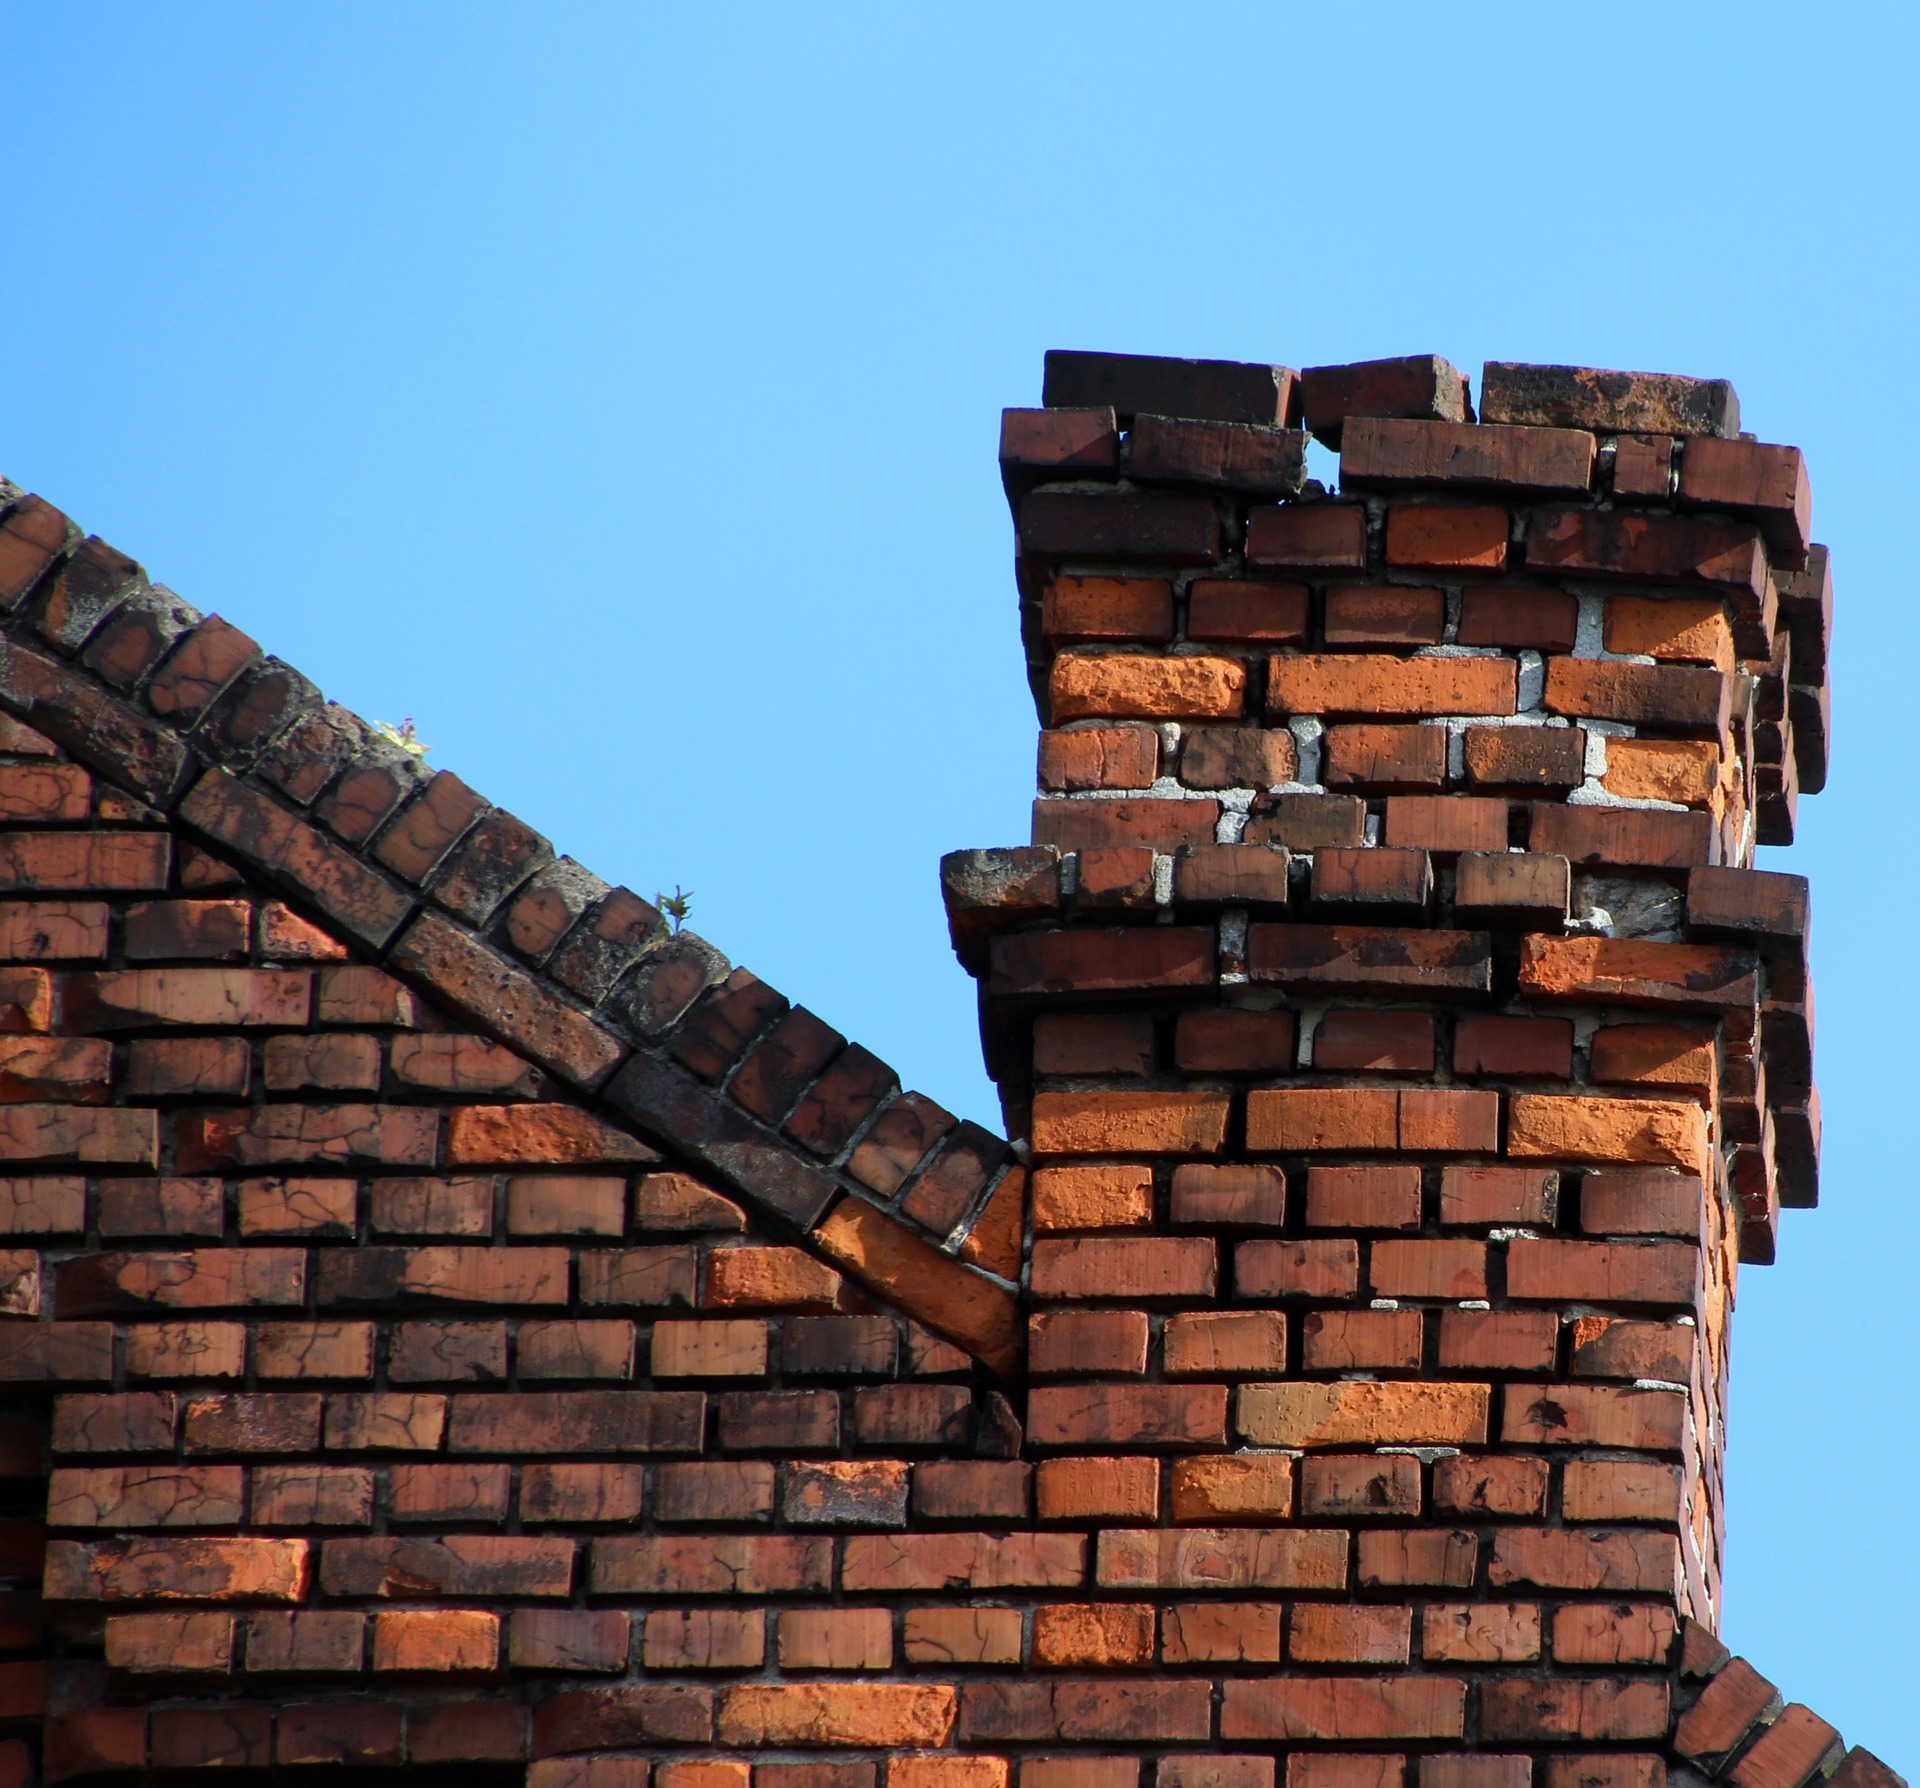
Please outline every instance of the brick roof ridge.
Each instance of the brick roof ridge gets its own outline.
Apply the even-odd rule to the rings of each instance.
[[[1789,1701],[1745,1659],[1734,1655],[1710,1630],[1691,1619],[1683,1619],[1678,1637],[1673,1710],[1666,1742],[1667,1760],[1683,1782],[1706,1777],[1746,1788],[1906,1788],[1905,1779],[1865,1747],[1848,1747],[1838,1730],[1803,1704]]]
[[[205,616],[44,500],[0,477],[0,704],[191,836],[236,859],[337,928],[378,962],[538,1064],[614,1122],[679,1151],[878,1294],[1006,1375],[1020,1356],[1016,1293],[1025,1175],[1006,1140],[904,1087],[893,1069],[624,888],[611,886],[449,771],[432,769],[218,615]]]

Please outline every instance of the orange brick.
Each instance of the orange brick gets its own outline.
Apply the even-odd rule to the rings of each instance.
[[[1501,570],[1506,564],[1510,523],[1508,513],[1502,508],[1423,505],[1395,505],[1387,511],[1386,560],[1389,565],[1414,567],[1431,566]]]
[[[1552,1632],[1553,1654],[1557,1663],[1606,1666],[1659,1664],[1669,1657],[1678,1628],[1674,1610],[1657,1605],[1615,1602],[1600,1604],[1568,1604],[1555,1613]]]
[[[1422,1656],[1427,1663],[1469,1664],[1531,1662],[1541,1656],[1541,1613],[1537,1604],[1525,1603],[1429,1604],[1423,1613]]]
[[[1042,1520],[1103,1519],[1152,1521],[1158,1509],[1160,1461],[1149,1457],[1048,1458],[1037,1465],[1035,1479],[1036,1512]]]
[[[1238,1663],[1278,1663],[1282,1657],[1282,1603],[1201,1602],[1172,1604],[1162,1614],[1163,1660],[1170,1664],[1205,1662]],[[1163,1759],[1161,1781],[1166,1780]]]
[[[1170,1316],[1163,1335],[1163,1366],[1168,1375],[1246,1376],[1285,1372],[1287,1363],[1286,1318],[1278,1311],[1232,1311]]]
[[[832,1267],[797,1248],[775,1246],[715,1249],[706,1256],[707,1284],[705,1303],[712,1308],[765,1309],[785,1308],[831,1310],[838,1306],[845,1283]]]
[[[373,1667],[376,1672],[464,1672],[493,1670],[499,1658],[500,1616],[477,1610],[381,1610],[374,1619]]]
[[[1606,651],[1629,655],[1645,655],[1661,660],[1708,664],[1730,673],[1736,660],[1731,627],[1721,598],[1673,596],[1652,598],[1618,595],[1606,598],[1602,640]]]
[[[1042,596],[1042,631],[1048,642],[1083,641],[1140,641],[1160,644],[1172,640],[1174,628],[1172,585],[1160,579],[1060,575],[1048,584]]]
[[[936,1749],[946,1744],[953,1731],[958,1701],[957,1689],[946,1684],[837,1682],[813,1684],[740,1685],[722,1690],[715,1725],[720,1744],[745,1747],[842,1746]]]
[[[1292,1608],[1289,1623],[1289,1654],[1296,1662],[1403,1665],[1409,1660],[1412,1611],[1407,1608],[1364,1606],[1339,1606],[1298,1603]]]
[[[1649,1460],[1570,1460],[1563,1470],[1563,1510],[1571,1521],[1657,1521],[1671,1523],[1680,1519],[1683,1486],[1680,1470],[1676,1466]]]
[[[645,1668],[666,1670],[757,1669],[765,1659],[764,1615],[761,1611],[717,1608],[682,1611],[654,1611],[647,1616],[642,1651]]]
[[[1517,664],[1506,658],[1413,658],[1357,653],[1273,658],[1270,663],[1267,708],[1271,715],[1342,715],[1400,717],[1513,714],[1517,707]]]
[[[1149,1665],[1153,1659],[1156,1623],[1154,1607],[1143,1603],[1045,1604],[1034,1611],[1032,1663],[1050,1668],[1105,1668]]]
[[[1591,1077],[1598,1083],[1680,1087],[1709,1094],[1718,1085],[1719,1073],[1714,1031],[1707,1025],[1606,1025],[1595,1032],[1590,1047]]]
[[[1422,1364],[1423,1316],[1419,1310],[1310,1310],[1303,1319],[1303,1365],[1309,1370],[1393,1369],[1414,1371]]]
[[[652,1330],[651,1372],[658,1377],[756,1377],[766,1373],[770,1325],[757,1319],[657,1323]]]
[[[1187,1525],[1250,1521],[1260,1523],[1288,1517],[1293,1507],[1292,1460],[1284,1454],[1230,1454],[1172,1461],[1168,1471],[1173,1520]]]
[[[1398,1096],[1392,1089],[1256,1089],[1247,1096],[1247,1146],[1251,1150],[1282,1153],[1390,1150],[1398,1146]]]
[[[1032,1147],[1038,1154],[1135,1153],[1187,1154],[1216,1152],[1224,1142],[1229,1106],[1227,1095],[1196,1092],[1066,1092],[1035,1095],[1031,1126]]]
[[[893,1618],[886,1608],[791,1609],[778,1615],[777,1656],[780,1669],[887,1670],[893,1663]]]
[[[1698,1105],[1683,1102],[1524,1094],[1515,1093],[1509,1100],[1507,1151],[1512,1157],[1555,1159],[1577,1162],[1672,1165],[1706,1176],[1709,1169],[1710,1138],[1707,1113]]]
[[[1370,1277],[1375,1292],[1380,1296],[1457,1299],[1486,1297],[1485,1243],[1463,1240],[1391,1240],[1373,1242],[1370,1253]]]
[[[1149,726],[1133,725],[1043,731],[1040,737],[1038,783],[1046,791],[1071,793],[1097,789],[1147,789],[1157,777],[1159,735]]]
[[[1261,1445],[1314,1448],[1365,1445],[1480,1445],[1487,1439],[1490,1393],[1485,1385],[1352,1381],[1332,1384],[1300,1383],[1243,1386],[1236,1394],[1236,1426],[1245,1437]]]
[[[1050,677],[1050,717],[1053,724],[1087,718],[1175,720],[1231,719],[1244,712],[1247,668],[1237,659],[1199,656],[1149,657],[1130,654],[1063,653],[1055,660]]]
[[[1040,1168],[1032,1175],[1032,1227],[1037,1232],[1145,1227],[1151,1221],[1153,1198],[1152,1171],[1141,1164],[1100,1165]]]
[[[1712,807],[1722,788],[1722,759],[1718,743],[1702,740],[1616,739],[1607,740],[1606,770],[1600,781],[1609,792],[1623,798],[1671,801],[1695,807]]]
[[[182,1613],[111,1615],[104,1624],[105,1657],[109,1668],[140,1674],[161,1672],[227,1674],[234,1663],[236,1620],[232,1613],[205,1611]]]
[[[972,1664],[1012,1664],[1020,1661],[1022,1648],[1022,1618],[1018,1609],[976,1606],[909,1608],[903,1616],[902,1636],[904,1658],[910,1663],[948,1666]]]
[[[1031,1286],[1034,1297],[1057,1300],[1175,1298],[1208,1298],[1214,1294],[1217,1278],[1216,1244],[1200,1238],[1096,1238],[1036,1241],[1032,1251]]]

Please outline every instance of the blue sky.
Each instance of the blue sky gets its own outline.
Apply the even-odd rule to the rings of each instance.
[[[974,1040],[972,988],[946,951],[934,866],[945,849],[1025,838],[1034,722],[1019,668],[1007,522],[992,461],[999,407],[1035,401],[1048,345],[1315,363],[1410,352],[1652,368],[1733,378],[1749,429],[1805,446],[1838,584],[1835,774],[1785,859],[1813,878],[1827,1143],[1822,1210],[1786,1217],[1781,1265],[1745,1277],[1736,1321],[1727,1636],[1787,1689],[1899,1766],[1917,1764],[1913,1260],[1920,1245],[1908,1092],[1914,1011],[1910,520],[1916,412],[1914,13],[1884,5],[1037,6],[208,6],[13,5],[0,72],[5,205],[0,465],[373,718],[414,717],[443,764],[613,880],[695,892],[695,928],[962,1111],[995,1120]]]

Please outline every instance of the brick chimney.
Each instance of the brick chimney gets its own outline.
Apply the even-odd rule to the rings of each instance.
[[[1010,1130],[1030,1147],[1028,1433],[1039,1518],[1100,1528],[1089,1604],[1050,1615],[1053,1668],[1156,1669],[1131,1734],[1160,1753],[1159,1788],[1267,1788],[1278,1746],[1290,1788],[1398,1788],[1413,1759],[1421,1788],[1521,1788],[1538,1758],[1548,1788],[1639,1788],[1662,1775],[1688,1621],[1701,1659],[1718,1662],[1728,1325],[1740,1266],[1774,1260],[1780,1208],[1815,1204],[1818,1142],[1804,880],[1752,868],[1755,843],[1790,843],[1798,798],[1825,780],[1830,582],[1799,450],[1745,436],[1726,382],[1505,363],[1485,368],[1476,419],[1462,374],[1435,356],[1308,370],[1083,353],[1048,355],[1043,408],[1006,411],[999,458],[1017,526],[1021,630],[1042,727],[1031,845],[951,856],[944,874],[957,951],[980,982],[985,1043]],[[1036,1736],[1049,1686],[1022,1679],[971,1719],[975,1740]],[[1338,493],[1305,477],[1308,438],[1339,449]]]

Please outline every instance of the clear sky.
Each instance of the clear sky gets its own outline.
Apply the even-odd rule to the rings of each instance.
[[[1751,430],[1805,446],[1838,580],[1837,741],[1831,790],[1806,804],[1791,865],[1814,878],[1826,1147],[1823,1209],[1786,1216],[1781,1263],[1743,1278],[1735,1336],[1727,1637],[1787,1690],[1908,1771],[1920,1765],[1916,1405],[1915,914],[1912,499],[1920,376],[1915,327],[1916,13],[1890,4],[1312,5],[641,6],[64,4],[16,0],[0,14],[0,465],[373,719],[412,716],[444,765],[614,881],[694,892],[694,927],[962,1112],[997,1121],[975,1046],[972,988],[947,953],[935,870],[945,849],[1025,840],[1034,728],[1016,641],[1010,534],[993,461],[999,407],[1038,401],[1042,350],[1070,346],[1310,364],[1431,350],[1476,374],[1487,356],[1731,377]]]

